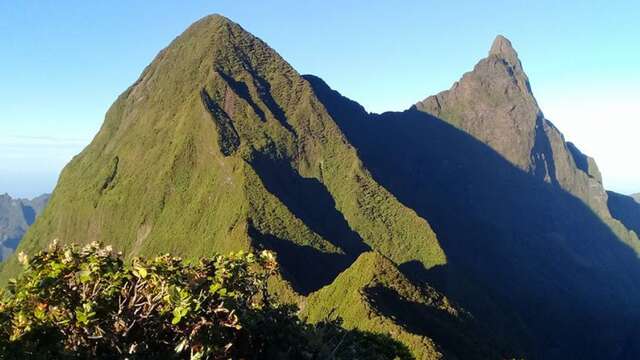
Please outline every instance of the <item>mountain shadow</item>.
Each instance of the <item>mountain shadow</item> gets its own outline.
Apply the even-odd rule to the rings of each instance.
[[[410,301],[404,298],[393,289],[379,285],[364,289],[364,293],[370,304],[380,313],[395,320],[399,324],[408,331],[415,334],[423,334],[434,340],[446,354],[458,359],[501,359],[506,357],[501,354],[499,345],[494,343],[479,332],[480,327],[470,318],[460,318],[441,310],[416,302]]]
[[[291,133],[295,135],[295,130],[288,122],[284,111],[271,95],[271,85],[253,69],[248,64],[245,69],[251,76],[253,80],[252,84],[257,93],[258,101],[265,105],[273,117],[286,129]],[[235,80],[234,78],[219,68],[216,72],[238,96],[247,102],[254,112],[260,119],[263,123],[267,121],[267,117],[264,111],[257,103],[252,96],[249,88],[245,82]]]
[[[362,160],[375,179],[406,205],[428,220],[437,234],[448,259],[447,267],[434,274],[416,265],[403,267],[415,279],[426,280],[474,314],[480,321],[498,329],[505,321],[489,310],[497,305],[479,300],[498,301],[505,313],[521,320],[519,331],[532,334],[532,343],[527,350],[533,358],[556,359],[569,357],[586,358],[628,358],[620,346],[633,330],[632,324],[640,318],[636,305],[640,299],[640,264],[636,253],[614,235],[608,226],[581,201],[561,189],[517,168],[485,144],[442,120],[414,108],[400,113],[369,114],[358,104],[341,96],[316,77],[304,76],[348,139],[357,149]],[[477,286],[459,286],[468,281],[478,282]],[[489,295],[484,289],[492,289]]]
[[[574,160],[577,167],[584,172],[588,174],[589,172],[589,161],[588,157],[581,152],[572,142],[567,142],[567,147],[570,153]]]
[[[276,197],[299,219],[311,230],[341,250],[343,253],[326,253],[309,246],[298,245],[272,235],[261,233],[250,225],[250,236],[260,244],[277,252],[279,259],[289,276],[295,290],[305,295],[332,282],[339,273],[345,269],[362,253],[371,250],[357,232],[353,231],[340,211],[336,209],[336,203],[326,187],[317,179],[302,177],[286,160],[274,158],[259,152],[253,154],[251,164],[267,190]]]
[[[329,284],[354,261],[353,257],[345,254],[323,252],[311,246],[299,245],[273,235],[261,232],[250,223],[248,229],[248,234],[258,248],[265,248],[276,252],[278,257],[278,261],[281,266],[281,274],[291,285],[294,290],[300,294],[306,295],[323,287]]]
[[[559,186],[559,183],[556,174],[555,164],[553,159],[545,159],[541,157],[541,154],[552,154],[552,147],[548,137],[546,135],[544,129],[544,117],[539,113],[536,119],[535,132],[536,132],[534,145],[531,151],[531,156],[534,161],[534,169],[544,169],[547,171],[534,173],[535,176],[544,181],[547,175],[552,184]]]
[[[608,192],[608,206],[612,216],[624,224],[626,228],[633,230],[636,234],[640,234],[640,204],[632,197],[609,191]]]
[[[23,216],[27,225],[29,225],[29,226],[33,224],[35,220],[37,215],[36,211],[32,206],[21,204],[21,205]]]
[[[292,213],[306,224],[310,229],[348,254],[352,255],[354,259],[362,253],[371,250],[369,246],[365,244],[357,232],[353,231],[340,211],[336,209],[336,204],[332,196],[323,184],[315,178],[307,178],[300,176],[296,170],[292,168],[288,161],[270,157],[262,153],[256,152],[253,157],[251,164],[268,191],[278,198]]]

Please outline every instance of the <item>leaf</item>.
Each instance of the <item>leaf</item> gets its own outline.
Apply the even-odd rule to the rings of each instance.
[[[81,310],[79,310],[77,309],[75,313],[76,317],[76,319],[80,324],[84,324],[85,326],[88,322],[88,319],[86,314]]]
[[[174,316],[172,320],[172,324],[174,325],[178,324],[187,313],[188,313],[189,309],[188,307],[180,306],[178,307],[177,307],[173,310],[173,314]]]
[[[176,353],[180,353],[184,350],[188,343],[187,339],[183,339],[174,349]]]
[[[86,283],[90,281],[91,279],[91,271],[89,270],[82,270],[78,272],[78,278],[81,283]]]
[[[209,288],[209,292],[213,294],[215,294],[221,287],[222,289],[222,285],[218,283],[213,283]]]
[[[148,274],[146,269],[145,268],[140,266],[136,266],[135,269],[134,274],[139,277],[144,279],[147,275]]]
[[[42,320],[44,319],[46,314],[44,308],[37,306],[34,310],[34,315],[38,320]]]

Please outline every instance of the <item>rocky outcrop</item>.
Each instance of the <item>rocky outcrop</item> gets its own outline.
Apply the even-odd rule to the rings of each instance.
[[[451,89],[430,97],[416,104],[417,109],[438,116],[486,143],[507,159],[523,170],[534,172],[542,177],[550,177],[547,164],[549,160],[543,156],[536,157],[533,150],[548,150],[550,144],[539,139],[537,135],[544,134],[545,130],[542,114],[531,92],[528,78],[523,71],[516,52],[506,38],[498,36],[492,46],[488,57],[480,61],[471,72],[466,73]]]
[[[445,268],[425,273],[408,263],[404,269],[432,284],[496,331],[498,336],[530,355],[515,357],[550,359],[573,358],[630,358],[623,353],[635,351],[621,343],[635,334],[634,325],[620,326],[621,319],[640,319],[640,314],[631,304],[640,298],[640,268],[637,236],[610,215],[600,174],[594,161],[566,142],[562,134],[540,111],[516,53],[505,38],[498,37],[488,56],[449,90],[429,98],[406,111],[369,114],[362,107],[331,89],[317,77],[307,76],[314,89],[376,179],[401,201],[429,220],[437,234],[449,260]]]
[[[607,194],[602,184],[602,177],[594,160],[584,154],[573,144],[566,142],[561,132],[545,117],[532,93],[530,83],[516,52],[509,40],[502,36],[498,36],[491,47],[488,57],[480,61],[471,72],[465,74],[451,89],[429,97],[415,105],[417,109],[439,117],[483,142],[520,169],[561,188],[582,200],[604,219],[610,220],[611,216],[607,206]]]

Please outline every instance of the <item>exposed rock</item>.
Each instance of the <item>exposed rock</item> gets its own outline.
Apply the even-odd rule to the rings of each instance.
[[[502,35],[498,35],[494,40],[490,50],[489,55],[494,55],[503,58],[507,59],[513,64],[519,64],[518,56],[510,41]]]
[[[636,235],[608,214],[607,200],[595,162],[568,145],[556,127],[542,115],[531,93],[520,63],[504,59],[515,54],[502,44],[448,91],[429,98],[408,111],[369,114],[362,107],[332,90],[319,78],[307,76],[315,91],[377,180],[405,204],[430,221],[438,235],[449,261],[443,270],[416,273],[491,327],[503,339],[530,355],[514,357],[551,359],[572,358],[632,358],[624,353],[636,354],[632,346],[620,345],[637,333],[634,325],[619,325],[631,318],[640,320],[640,313],[631,304],[640,299],[640,249]]]
[[[550,121],[545,118],[532,93],[528,78],[524,72],[520,61],[509,40],[502,36],[498,36],[493,43],[488,57],[480,61],[471,72],[467,73],[449,90],[430,97],[416,104],[417,109],[437,116],[485,143],[519,168],[564,189],[585,202],[597,213],[607,219],[611,218],[607,206],[607,196],[602,184],[602,178],[594,160],[584,155],[572,144],[566,143],[562,134]]]

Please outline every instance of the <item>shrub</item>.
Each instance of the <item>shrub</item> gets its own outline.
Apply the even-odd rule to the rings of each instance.
[[[278,270],[274,255],[266,251],[257,254],[238,252],[226,256],[218,255],[192,263],[166,254],[149,260],[135,258],[127,264],[109,248],[95,243],[81,248],[70,246],[63,247],[53,243],[49,248],[28,260],[24,254],[18,255],[25,268],[22,275],[11,283],[0,299],[0,352],[5,359],[97,358],[230,359],[381,359],[410,358],[405,347],[385,336],[340,328],[339,320],[312,325],[301,322],[296,315],[297,309],[294,305],[281,305],[271,299],[265,281]]]

